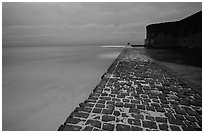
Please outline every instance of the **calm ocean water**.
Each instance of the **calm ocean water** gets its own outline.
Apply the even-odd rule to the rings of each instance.
[[[3,54],[2,96],[3,101],[2,104],[2,124],[3,130],[55,130],[64,122],[66,117],[70,114],[79,103],[84,101],[99,82],[101,76],[107,69],[113,61],[119,54],[124,47],[118,46],[60,46],[58,47],[17,47],[3,48],[2,52]]]

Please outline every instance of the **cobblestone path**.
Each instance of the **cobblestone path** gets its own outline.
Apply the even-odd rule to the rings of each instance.
[[[202,90],[188,87],[189,86],[178,79],[164,67],[156,63],[149,58],[139,53],[133,49],[124,49],[120,55],[113,63],[102,77],[101,81],[86,100],[82,103],[69,115],[64,124],[60,126],[58,130],[71,131],[101,131],[105,130],[112,131],[114,130],[119,131],[147,131],[151,130],[178,131],[183,131],[202,130]]]

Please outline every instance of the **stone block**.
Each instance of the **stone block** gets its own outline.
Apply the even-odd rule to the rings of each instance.
[[[94,108],[92,111],[92,113],[101,113],[102,109],[98,108]]]
[[[96,104],[95,107],[100,108],[105,108],[105,105],[103,104]]]
[[[131,126],[131,131],[143,131],[143,128],[136,126]]]
[[[190,116],[186,115],[185,117],[188,121],[193,122],[197,122],[197,121],[194,116]]]
[[[171,130],[174,131],[181,131],[181,130],[178,126],[174,125],[170,125]]]
[[[158,107],[156,106],[155,108],[157,112],[165,112],[164,108],[160,107]]]
[[[121,124],[117,124],[116,126],[116,130],[119,131],[130,131],[130,126],[128,125]]]
[[[127,103],[125,103],[124,106],[126,108],[134,108],[135,106],[135,104]]]
[[[65,122],[65,123],[76,124],[80,122],[81,121],[85,121],[78,118],[70,118],[68,117]]]
[[[143,121],[144,117],[145,116],[137,114],[133,113],[131,113],[131,116],[135,118],[136,119],[142,119]]]
[[[184,116],[179,114],[176,114],[174,115],[176,119],[183,120],[185,120]]]
[[[102,121],[108,122],[109,121],[115,121],[115,116],[105,115],[103,116],[102,117]]]
[[[101,128],[101,122],[97,120],[90,120],[90,119],[84,124],[86,125],[90,125],[94,127]]]
[[[155,110],[154,106],[146,106],[146,109],[151,111],[155,111]]]
[[[77,107],[75,110],[78,112],[85,112],[90,113],[92,109],[93,108],[81,107]]]
[[[155,122],[149,121],[142,121],[143,125],[143,127],[153,129],[157,129],[157,126]]]
[[[114,109],[103,109],[102,114],[112,114],[113,110]]]
[[[139,109],[135,108],[130,108],[129,111],[129,113],[133,113],[140,114],[141,111]]]
[[[118,111],[114,111],[113,115],[118,116],[120,116],[120,112]]]
[[[123,107],[123,103],[122,102],[118,102],[114,105],[117,107]]]
[[[167,124],[159,124],[159,129],[162,130],[168,131],[168,127],[169,128]]]
[[[82,131],[92,131],[93,129],[94,128],[90,126],[86,126]]]
[[[98,100],[98,102],[96,103],[105,104],[106,101],[104,100]]]
[[[102,129],[104,130],[113,131],[115,126],[114,124],[108,123],[103,123],[103,125]]]
[[[158,122],[163,123],[167,123],[167,118],[161,117],[155,117],[157,123]]]
[[[138,104],[140,104],[140,100],[131,100],[131,103]]]
[[[73,112],[69,115],[71,116],[83,118],[86,118],[84,119],[88,118],[89,114],[87,113],[77,112]]]
[[[145,110],[145,105],[137,105],[137,108],[140,109]]]
[[[155,118],[151,116],[148,116],[147,114],[146,119],[150,121],[155,121]]]
[[[80,131],[82,128],[83,127],[71,125],[65,125],[63,132],[64,131]]]
[[[128,123],[132,125],[136,125],[141,126],[141,123],[139,119],[128,119]]]

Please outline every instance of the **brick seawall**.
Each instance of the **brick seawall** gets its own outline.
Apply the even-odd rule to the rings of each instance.
[[[190,87],[163,66],[155,62],[146,56],[132,48],[125,48],[108,69],[106,73],[100,78],[102,78],[100,82],[86,100],[82,103],[69,115],[64,124],[59,127],[58,131],[115,131],[146,131],[150,130],[177,131],[187,131],[202,130],[202,90]]]

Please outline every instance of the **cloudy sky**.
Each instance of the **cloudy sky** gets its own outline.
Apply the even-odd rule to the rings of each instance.
[[[61,45],[84,44],[123,44],[128,42],[143,43],[145,36],[145,26],[151,23],[179,20],[197,12],[202,10],[202,3],[140,3],[136,2],[132,3],[122,3],[3,3],[2,8],[2,30],[3,46],[16,45]]]

